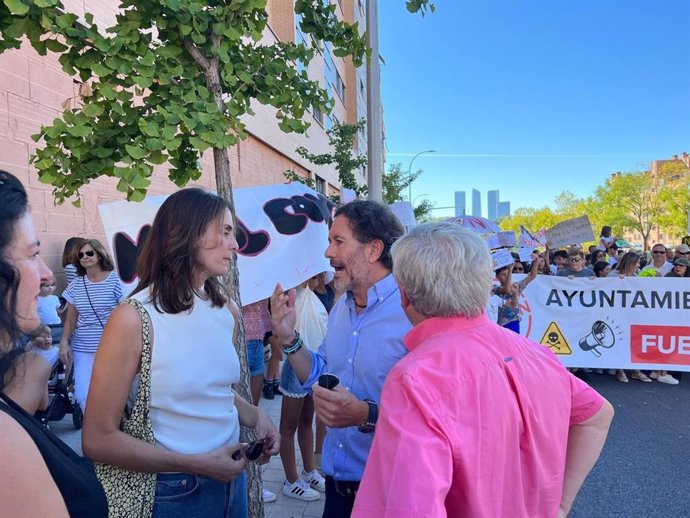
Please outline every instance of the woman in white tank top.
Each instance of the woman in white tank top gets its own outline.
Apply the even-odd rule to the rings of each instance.
[[[152,445],[121,432],[118,427],[131,390],[135,397],[142,349],[142,322],[137,310],[131,304],[123,304],[114,311],[107,324],[95,363],[89,396],[89,409],[84,422],[83,449],[94,460],[131,470],[158,474],[152,517],[193,518],[197,516],[225,518],[230,516],[232,494],[231,483],[244,469],[245,459],[233,460],[232,455],[243,446],[239,442],[240,424],[255,428],[258,438],[267,437],[263,462],[279,451],[279,435],[267,414],[238,396],[230,386],[240,380],[239,361],[232,343],[239,312],[217,277],[226,273],[238,250],[233,219],[225,201],[215,195],[199,189],[184,189],[170,196],[159,209],[138,261],[139,284],[131,297],[142,303],[151,320],[151,382],[150,415],[156,444]]]

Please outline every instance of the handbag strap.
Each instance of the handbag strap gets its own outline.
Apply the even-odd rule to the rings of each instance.
[[[149,419],[149,412],[151,395],[150,391],[151,385],[151,362],[150,319],[149,314],[140,301],[131,298],[124,301],[136,309],[141,318],[142,324],[142,347],[140,373],[140,379],[136,397],[130,416],[126,419],[128,428],[135,428],[139,425],[146,424]]]
[[[104,329],[104,325],[94,307],[92,302],[90,298],[89,292],[86,283],[86,276],[85,274],[82,278],[84,287],[89,303],[94,314],[98,320],[102,328]]]

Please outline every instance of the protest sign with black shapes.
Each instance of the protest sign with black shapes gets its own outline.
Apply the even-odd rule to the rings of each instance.
[[[269,297],[278,281],[285,287],[293,287],[324,271],[331,271],[330,263],[323,255],[328,245],[328,228],[331,223],[334,206],[326,197],[297,182],[293,183],[234,189],[234,198],[237,218],[236,233],[239,248],[237,258],[240,275],[240,291],[243,304],[249,304]],[[149,196],[141,203],[121,201],[100,205],[99,210],[104,227],[108,244],[115,261],[116,270],[126,294],[133,289],[137,281],[135,263],[145,237],[158,209],[168,196]]]
[[[579,217],[565,220],[546,230],[546,238],[549,248],[553,249],[587,242],[594,241],[594,235],[591,224],[587,215]]]

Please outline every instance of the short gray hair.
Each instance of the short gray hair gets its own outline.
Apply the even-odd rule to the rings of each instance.
[[[410,232],[399,239],[392,247],[393,265],[393,272],[397,280],[404,289],[406,296],[420,313],[426,317],[446,317],[460,315],[470,317],[477,316],[484,312],[487,304],[494,275],[492,261],[487,245],[477,234],[454,223],[427,223],[413,228]]]

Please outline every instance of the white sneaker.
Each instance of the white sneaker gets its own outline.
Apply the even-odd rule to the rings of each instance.
[[[325,480],[319,473],[316,469],[315,469],[310,472],[306,472],[303,470],[301,477],[311,488],[324,494],[326,489],[325,484]]]
[[[664,375],[660,375],[656,378],[658,382],[672,385],[676,385],[679,384],[679,380],[675,378],[673,378],[670,374],[666,374]]]
[[[658,371],[651,371],[649,375],[650,378],[655,380],[659,378],[660,372]]]
[[[268,503],[276,501],[277,497],[276,494],[266,489],[262,490],[263,501],[264,503]]]
[[[286,480],[284,482],[282,488],[282,493],[287,496],[293,498],[304,501],[313,501],[317,500],[321,497],[318,492],[310,488],[306,482],[299,477],[295,482],[291,484]]]

